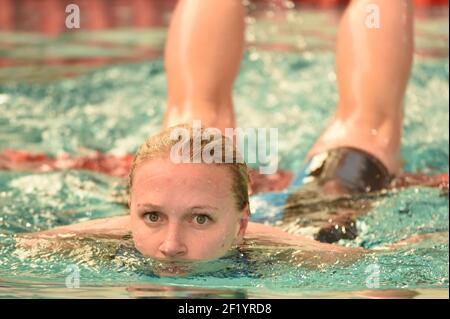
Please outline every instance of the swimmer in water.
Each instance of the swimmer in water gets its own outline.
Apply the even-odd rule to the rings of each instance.
[[[130,174],[129,215],[90,221],[25,236],[22,244],[26,246],[34,245],[42,237],[60,236],[64,234],[125,236],[131,232],[135,246],[144,255],[165,260],[206,260],[218,258],[234,247],[239,247],[247,240],[252,239],[296,247],[301,252],[329,252],[334,255],[347,254],[355,249],[323,243],[301,236],[290,234],[276,227],[249,222],[250,210],[248,199],[248,176],[245,164],[176,164],[169,160],[171,143],[168,138],[174,126],[200,120],[204,127],[213,127],[223,131],[236,126],[232,97],[233,82],[237,74],[244,45],[244,9],[239,0],[180,0],[172,18],[165,50],[165,61],[168,83],[168,98],[162,132],[146,141],[138,151]],[[332,193],[354,193],[377,190],[386,186],[392,176],[401,171],[400,142],[402,123],[402,101],[411,67],[413,47],[412,24],[412,7],[410,1],[372,0],[352,1],[343,15],[337,35],[337,76],[339,99],[336,112],[329,126],[310,150],[298,187],[300,192],[308,186]],[[366,23],[368,4],[377,6],[380,14],[379,26]]]
[[[192,128],[182,125],[167,129],[145,141],[137,152],[129,176],[129,215],[95,220],[56,228],[38,233],[21,234],[21,247],[39,246],[41,239],[61,239],[69,236],[86,237],[125,237],[131,233],[136,249],[144,255],[160,260],[175,261],[212,260],[223,256],[228,252],[244,243],[245,239],[263,241],[300,248],[304,251],[317,251],[345,253],[353,249],[329,244],[323,244],[308,238],[289,234],[276,227],[249,222],[250,215],[249,198],[249,177],[246,163],[238,160],[238,152],[234,144],[220,134],[220,151],[215,149],[211,153],[225,154],[229,146],[232,150],[233,158],[232,163],[174,163],[171,153],[178,141],[171,139],[171,133],[177,129],[185,129],[189,134],[190,157],[194,158],[194,134]],[[198,154],[204,153],[208,144],[203,140]],[[203,134],[204,128],[198,133]]]
[[[135,248],[143,255],[159,261],[171,263],[210,260],[216,259],[235,251],[241,251],[254,247],[272,247],[288,253],[280,256],[307,267],[316,267],[322,265],[354,261],[367,251],[361,248],[351,248],[333,244],[324,243],[302,236],[286,232],[278,227],[250,222],[251,208],[249,202],[249,174],[245,162],[241,161],[235,143],[219,133],[220,148],[208,148],[209,142],[203,139],[199,149],[195,151],[194,142],[194,130],[189,125],[179,125],[165,130],[151,137],[141,145],[135,156],[129,176],[129,213],[123,216],[99,219],[60,227],[37,233],[21,234],[16,237],[18,246],[27,249],[33,248],[46,250],[58,247],[70,250],[78,246],[71,241],[70,245],[65,245],[67,239],[115,238],[120,239],[132,238]],[[184,145],[188,145],[189,162],[185,163],[174,162],[173,151],[178,142],[173,136],[173,131],[182,129],[190,134]],[[211,163],[202,162],[197,163],[192,160],[199,154],[204,154],[208,150],[215,160]],[[179,268],[175,267],[169,273],[165,270],[164,275],[181,274]],[[228,154],[233,154],[232,161],[224,161],[224,155],[231,149]],[[197,133],[203,135],[206,129],[202,129]],[[402,245],[398,243],[386,249]]]

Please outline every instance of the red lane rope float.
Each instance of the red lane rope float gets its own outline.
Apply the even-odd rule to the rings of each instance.
[[[127,178],[133,161],[133,155],[127,155],[119,156],[97,152],[84,156],[76,156],[67,154],[63,154],[53,158],[41,153],[32,153],[27,151],[7,149],[0,153],[0,170],[30,172],[44,172],[73,169],[88,170],[98,172],[117,177]],[[271,175],[262,175],[251,169],[249,173],[251,182],[251,194],[262,192],[280,191],[286,189],[292,180],[293,176],[292,172],[284,171],[281,170]]]
[[[131,167],[133,155],[128,155],[118,156],[96,152],[86,156],[75,156],[67,154],[63,154],[53,158],[45,154],[34,154],[27,151],[15,150],[11,150],[7,149],[0,153],[0,170],[23,171],[33,171],[42,172],[72,169],[82,169],[95,171],[118,177],[126,177]]]
[[[445,189],[449,188],[449,173],[444,173],[432,176],[427,175],[418,173],[403,173],[394,180],[391,187],[398,188],[413,186],[425,186]]]
[[[40,153],[32,153],[27,151],[6,149],[0,152],[0,170],[12,171],[35,172],[44,172],[73,169],[88,170],[103,173],[112,176],[127,178],[134,156],[129,154],[121,156],[96,152],[86,156],[77,156],[65,154],[53,157]],[[292,172],[280,170],[271,175],[264,175],[260,174],[255,170],[250,170],[251,190],[253,194],[261,192],[280,191],[286,189],[292,181],[293,176]],[[445,189],[449,189],[449,177],[448,173],[444,173],[432,176],[427,175],[420,173],[404,173],[395,178],[391,185],[394,188],[399,188],[417,186],[424,186]]]

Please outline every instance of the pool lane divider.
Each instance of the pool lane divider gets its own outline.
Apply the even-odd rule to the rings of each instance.
[[[131,167],[134,155],[131,154],[119,155],[108,154],[95,151],[87,155],[78,156],[65,153],[54,157],[48,155],[43,153],[34,153],[23,150],[6,149],[0,152],[0,171],[35,172],[46,172],[68,170],[85,170],[97,172],[116,177],[127,178]],[[285,170],[280,170],[271,175],[265,175],[259,174],[257,170],[250,169],[251,189],[252,194],[263,192],[273,192],[285,190],[290,184],[293,178],[293,173]],[[435,175],[428,175],[420,173],[404,173],[395,178],[391,185],[394,188],[400,188],[416,186],[424,186],[445,189],[449,189],[449,179],[448,172]]]

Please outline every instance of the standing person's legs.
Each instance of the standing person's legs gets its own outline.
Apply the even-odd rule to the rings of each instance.
[[[163,128],[183,123],[190,123],[194,120],[201,120],[204,127],[215,127],[222,130],[227,127],[235,127],[235,119],[232,98],[232,91],[233,83],[238,71],[244,44],[244,8],[239,0],[180,0],[174,13],[170,26],[165,51],[165,64],[167,73],[168,89],[168,96],[167,107],[164,117]]]
[[[288,197],[284,212],[284,221],[290,223],[302,216],[302,221],[311,221],[308,226],[317,227],[316,240],[334,242],[343,238],[354,239],[357,233],[355,220],[358,215],[363,214],[371,207],[371,202],[364,198],[343,198],[339,201],[320,200],[321,196],[361,193],[369,191],[376,191],[387,187],[390,181],[390,175],[398,173],[401,167],[400,150],[403,111],[402,103],[412,63],[413,43],[412,7],[410,1],[402,0],[353,0],[343,17],[339,26],[337,44],[337,72],[339,99],[336,112],[329,126],[311,149],[308,157],[312,158],[303,172],[299,175],[300,187]],[[365,24],[370,4],[379,7],[380,21],[380,28],[370,28]],[[299,187],[295,181],[293,187]]]
[[[402,108],[402,103],[411,68],[413,52],[413,21],[411,0],[354,0],[347,9],[340,23],[337,39],[337,75],[339,98],[337,110],[331,123],[312,148],[308,157],[318,153],[338,147],[347,146],[364,150],[379,159],[387,168],[392,175],[398,173],[401,167],[400,149],[403,113]],[[379,8],[380,20],[379,28],[369,28],[366,24],[366,18],[371,14],[369,5],[375,5]]]

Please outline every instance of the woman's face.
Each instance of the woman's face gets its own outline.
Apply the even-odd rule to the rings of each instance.
[[[131,228],[136,248],[144,255],[168,261],[205,260],[221,257],[235,244],[242,240],[247,224],[249,212],[247,207],[242,211],[238,211],[235,199],[232,192],[232,178],[228,168],[216,165],[200,164],[176,164],[167,159],[155,159],[143,162],[136,170],[134,177],[130,200]]]

